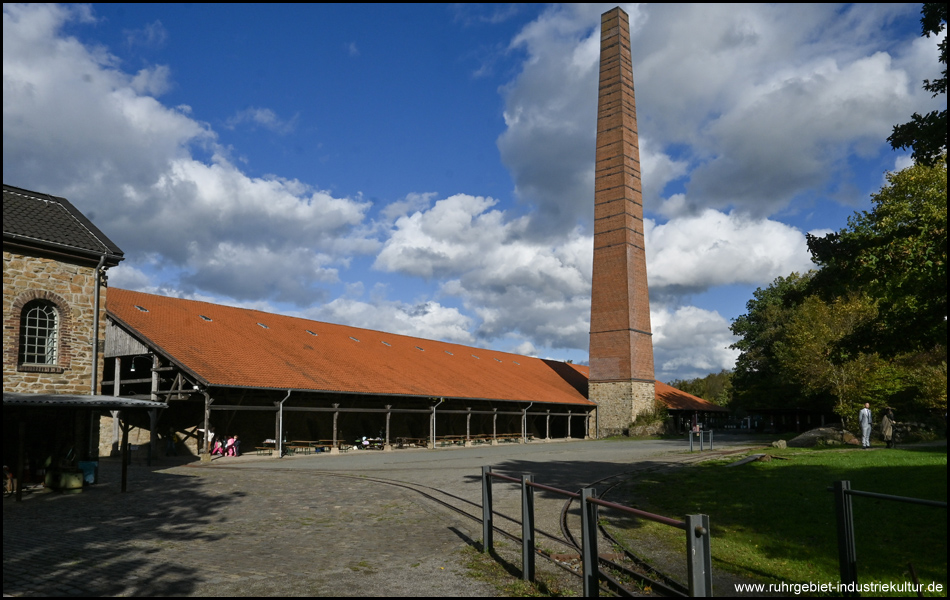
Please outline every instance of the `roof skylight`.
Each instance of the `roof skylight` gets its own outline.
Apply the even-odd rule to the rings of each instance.
[[[149,312],[149,310],[139,305],[134,305],[135,308],[142,312]]]
[[[199,314],[199,317],[205,321],[209,322],[213,322],[211,318],[204,315]]]
[[[352,336],[349,336],[350,339],[357,342],[360,342],[360,340]]]
[[[313,336],[318,336],[318,334],[308,329],[304,331],[308,332],[307,333]]]
[[[381,341],[382,344],[387,346],[391,347],[391,344],[385,341]]]
[[[259,322],[256,324],[265,329],[269,329],[270,328],[266,325],[262,323]]]

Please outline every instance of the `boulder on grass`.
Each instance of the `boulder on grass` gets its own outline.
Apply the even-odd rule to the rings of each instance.
[[[787,444],[785,440],[778,440],[772,442],[771,446],[775,448],[783,449],[787,447]]]
[[[821,427],[806,432],[787,442],[787,446],[792,447],[810,447],[826,445],[828,446],[839,445],[860,445],[859,440],[853,435],[847,431],[826,427]]]

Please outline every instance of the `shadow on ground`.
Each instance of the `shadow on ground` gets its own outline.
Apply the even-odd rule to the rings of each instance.
[[[111,482],[86,487],[81,494],[30,493],[18,504],[8,497],[3,502],[3,589],[5,594],[26,595],[156,596],[187,595],[194,590],[199,575],[196,569],[149,562],[147,552],[137,548],[144,542],[151,547],[165,543],[198,541],[222,543],[222,536],[207,532],[209,527],[225,518],[223,513],[240,494],[230,496],[208,493],[199,479],[130,468],[129,492],[119,493],[118,462],[103,461],[100,466],[102,479]]]

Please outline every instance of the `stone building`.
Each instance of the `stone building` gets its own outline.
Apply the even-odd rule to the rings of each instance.
[[[105,271],[123,260],[123,252],[66,199],[3,184],[3,464],[16,467],[16,481],[28,484],[43,480],[43,469],[50,461],[63,464],[97,459],[99,412],[104,409],[142,408],[142,403],[101,399],[97,394],[102,371],[101,353],[105,329]]]
[[[75,207],[64,198],[17,188],[4,184],[3,189],[3,391],[10,392],[72,394],[98,393],[97,387],[101,372],[101,360],[97,359],[105,329],[105,270],[115,266],[123,259],[123,252]]]

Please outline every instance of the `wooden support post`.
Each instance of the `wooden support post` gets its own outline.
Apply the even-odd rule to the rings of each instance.
[[[333,445],[330,451],[331,455],[339,453],[338,435],[338,422],[339,412],[334,410],[333,417],[333,426],[332,440]],[[339,409],[339,403],[333,403],[332,405],[334,409]]]
[[[468,447],[472,445],[470,433],[470,423],[472,414],[471,411],[471,407],[467,407],[468,412],[466,416],[466,437],[464,445]]]
[[[497,436],[497,408],[493,408],[493,432],[491,445],[498,445]]]
[[[385,436],[384,451],[391,451],[393,450],[392,446],[390,442],[390,429],[391,411],[392,405],[384,405],[387,410],[386,417],[386,430]]]

